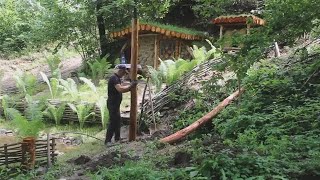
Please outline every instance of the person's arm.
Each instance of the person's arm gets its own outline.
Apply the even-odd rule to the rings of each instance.
[[[123,93],[129,92],[131,88],[131,85],[125,86],[120,85],[122,84],[116,84],[115,87],[116,88],[118,92]]]
[[[115,87],[116,88],[118,92],[125,93],[130,91],[132,87],[134,87],[137,83],[138,82],[134,81],[129,85],[127,86],[123,86],[120,84],[116,84]]]

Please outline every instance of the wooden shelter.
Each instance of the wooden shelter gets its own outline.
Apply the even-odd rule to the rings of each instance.
[[[187,59],[191,59],[191,53],[189,49],[191,45],[192,41],[197,41],[201,40],[205,33],[190,30],[185,28],[181,28],[168,25],[157,24],[149,23],[140,23],[139,28],[139,54],[138,63],[142,65],[143,69],[147,65],[152,66],[156,68],[159,64],[159,58],[163,60],[180,58]],[[131,34],[132,30],[131,27],[127,27],[120,30],[116,31],[110,33],[110,37],[116,39],[127,39],[126,43],[122,46],[121,52],[124,56],[126,60],[125,64],[126,63],[130,63],[131,56],[130,55],[130,48]]]
[[[241,15],[220,16],[212,20],[212,23],[220,27],[220,38],[227,38],[225,39],[231,38],[235,33],[242,34],[248,34],[250,33],[250,29],[254,27],[261,26],[265,25],[265,21],[262,19],[256,16],[249,14],[243,14]],[[232,48],[232,44],[226,40],[226,42],[224,46],[225,49]],[[235,47],[233,47],[233,48],[237,48]]]

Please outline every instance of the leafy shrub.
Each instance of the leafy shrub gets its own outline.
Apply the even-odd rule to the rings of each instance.
[[[90,117],[90,116],[95,114],[94,112],[90,112],[92,109],[92,105],[81,103],[76,105],[69,103],[68,102],[69,107],[75,112],[77,113],[78,118],[80,125],[80,129],[83,129],[85,121]]]
[[[147,66],[151,80],[151,81],[157,88],[158,92],[161,88],[162,83],[166,83],[168,85],[172,84],[174,82],[180,78],[185,73],[190,71],[196,66],[207,60],[220,56],[220,52],[213,46],[211,42],[207,40],[211,47],[211,49],[207,51],[205,47],[198,48],[195,44],[192,49],[194,59],[190,61],[182,60],[184,59],[179,59],[176,61],[170,60],[166,60],[164,61],[160,60],[160,64],[157,71],[152,66]]]
[[[110,73],[111,64],[108,62],[106,58],[102,58],[104,59],[96,59],[87,61],[87,65],[88,64],[90,69],[89,74],[89,75],[92,79],[95,84],[96,84],[100,81],[98,80],[105,78],[106,75]]]
[[[79,96],[79,93],[77,85],[73,79],[69,78],[67,80],[59,79],[60,84],[59,87],[63,89],[62,95],[64,95],[69,94],[72,98],[73,100],[77,100]]]
[[[37,79],[34,75],[24,72],[23,72],[20,70],[19,70],[14,77],[16,81],[16,85],[19,90],[24,96],[28,94],[30,95],[34,95],[36,93],[37,89]]]
[[[109,116],[109,112],[107,108],[107,103],[105,98],[104,97],[100,97],[98,101],[97,100],[96,104],[98,107],[100,111],[101,117],[101,121],[103,129],[106,129],[108,121]]]
[[[47,107],[45,111],[44,110],[44,115],[50,118],[51,119],[53,119],[56,125],[60,125],[61,120],[63,117],[63,116],[65,109],[66,105],[67,104],[63,103],[58,106],[58,107],[54,105],[48,104],[47,103]]]
[[[61,77],[61,73],[59,67],[60,67],[60,63],[62,62],[61,58],[58,54],[54,54],[54,55],[47,56],[46,59],[48,65],[51,73],[51,77],[54,78],[60,79]]]

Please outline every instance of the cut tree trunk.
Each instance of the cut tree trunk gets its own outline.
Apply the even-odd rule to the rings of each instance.
[[[170,143],[171,144],[176,142],[185,137],[189,134],[196,130],[203,125],[211,120],[231,102],[237,97],[244,92],[244,88],[240,88],[242,89],[238,90],[225,99],[217,106],[210,112],[190,125],[187,127],[181,130],[180,130],[173,134],[160,140],[160,142],[166,143]]]

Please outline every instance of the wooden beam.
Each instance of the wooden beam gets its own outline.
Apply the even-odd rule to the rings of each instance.
[[[137,18],[135,18],[132,20],[132,24],[131,45],[131,70],[130,68],[131,74],[131,80],[135,81],[136,79],[137,81],[137,72],[138,52],[138,33],[139,35],[138,29],[139,23]],[[129,137],[129,141],[135,141],[136,139],[137,125],[137,88],[136,86],[131,89],[131,99],[130,114],[130,118]]]
[[[247,27],[246,32],[248,36],[250,33],[250,27],[251,29],[250,24],[247,24]]]
[[[158,37],[156,34],[154,41],[154,61],[153,65],[154,69],[156,69],[158,65],[157,60],[158,62],[159,56],[158,52],[158,48],[159,40],[158,42]]]
[[[210,121],[215,117],[228,105],[236,98],[244,92],[244,88],[240,88],[242,89],[236,91],[217,105],[212,111],[208,113],[204,116],[199,119],[187,127],[183,129],[178,131],[175,133],[171,135],[161,139],[160,142],[164,143],[168,143],[172,144],[179,141],[180,140],[185,137],[189,134],[193,132],[206,123]]]
[[[224,26],[220,25],[220,40],[222,38],[223,34],[223,27]]]

